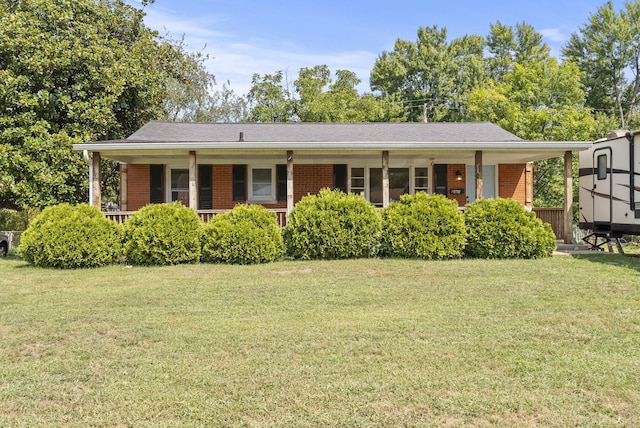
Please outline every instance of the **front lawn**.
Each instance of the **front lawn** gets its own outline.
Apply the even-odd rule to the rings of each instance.
[[[286,262],[252,266],[192,265],[147,268],[116,266],[91,270],[62,271],[33,268],[13,256],[0,262],[0,426],[464,426],[640,426],[640,258],[596,254],[583,256],[507,261],[464,260],[440,262],[377,260]]]

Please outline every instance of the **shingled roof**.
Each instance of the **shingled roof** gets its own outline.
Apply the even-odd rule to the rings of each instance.
[[[516,136],[489,122],[445,123],[267,123],[192,123],[151,121],[125,140],[132,142],[230,142],[234,141],[257,142],[417,142],[513,142],[522,140]]]

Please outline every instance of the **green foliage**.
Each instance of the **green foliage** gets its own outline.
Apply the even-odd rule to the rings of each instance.
[[[467,241],[466,254],[473,257],[494,259],[503,258],[537,258],[551,255],[556,246],[555,237],[550,225],[544,223],[519,203],[513,200],[496,198],[476,201],[468,205],[465,210],[465,221],[467,232]]]
[[[56,206],[48,207],[36,218],[22,235],[19,251],[27,262],[42,267],[70,269],[102,266],[118,262],[121,255],[121,226],[116,223],[105,218],[103,214],[95,207],[91,207],[85,204],[74,206],[67,204],[61,204]]]
[[[25,210],[20,211],[2,208],[0,208],[0,231],[22,231],[26,230],[31,220],[32,220],[41,212],[37,209]]]
[[[139,265],[169,265],[198,262],[201,254],[200,243],[200,231],[202,223],[196,213],[178,202],[170,204],[156,204],[148,205],[137,211],[124,224],[124,251],[127,262]]]
[[[198,74],[199,58],[187,53],[182,47],[160,37],[143,24],[144,13],[121,0],[0,0],[0,127],[0,207],[43,207],[63,202],[76,203],[87,199],[87,165],[80,153],[72,150],[72,144],[94,140],[123,138],[133,133],[149,120],[165,118],[165,102],[173,89],[194,94],[184,89],[198,84],[198,79],[208,77]],[[105,185],[111,183],[118,164],[105,161],[103,174],[105,195],[116,194]]]
[[[605,111],[609,116],[617,118],[617,128],[627,128],[633,120],[633,115],[638,109],[640,102],[639,68],[640,52],[640,1],[625,1],[625,9],[616,14],[613,2],[609,1],[598,8],[597,12],[590,15],[587,23],[574,33],[563,50],[563,55],[569,60],[576,63],[582,72],[581,79],[586,92],[586,105],[598,111]]]
[[[392,202],[383,212],[382,254],[394,257],[432,259],[448,259],[462,256],[466,235],[463,215],[458,209],[457,202],[449,199],[442,195],[429,195],[423,192],[412,195],[402,195],[399,202]]]
[[[252,264],[270,262],[279,259],[284,253],[284,246],[282,236],[276,215],[259,205],[250,205],[238,204],[230,212],[217,215],[207,224],[203,228],[201,236],[202,250],[202,261],[207,262],[237,264]]]
[[[288,254],[297,259],[336,259],[370,257],[374,256],[378,253],[382,222],[380,213],[362,196],[351,194],[345,194],[338,190],[322,189],[318,195],[309,195],[301,199],[295,206],[289,216],[287,225],[283,232],[285,244]]]
[[[428,121],[455,121],[461,119],[464,96],[471,90],[485,82],[485,65],[483,57],[484,41],[481,36],[467,36],[447,42],[447,29],[435,27],[420,27],[417,32],[417,40],[413,42],[399,39],[395,42],[394,50],[390,52],[385,51],[378,57],[371,72],[371,88],[375,91],[379,91],[385,96],[395,96],[413,108],[408,112],[408,120],[419,121],[425,116]]]

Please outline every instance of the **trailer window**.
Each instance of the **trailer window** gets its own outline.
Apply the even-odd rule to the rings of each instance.
[[[607,177],[607,154],[603,154],[598,156],[597,161],[597,176],[598,180],[605,180]]]

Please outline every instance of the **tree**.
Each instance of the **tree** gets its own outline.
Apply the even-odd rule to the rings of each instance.
[[[281,71],[263,76],[254,73],[251,88],[247,96],[251,110],[248,119],[259,122],[276,121],[329,122],[360,122],[393,121],[401,120],[403,114],[401,106],[390,97],[377,97],[369,93],[360,95],[356,88],[360,81],[355,73],[348,70],[337,70],[333,80],[331,76],[331,72],[326,65],[319,65],[311,68],[302,68],[291,89],[285,74]]]
[[[285,78],[283,71],[278,71],[273,74],[266,74],[262,76],[256,72],[252,78],[252,87],[247,95],[247,99],[250,107],[250,111],[249,120],[256,122],[275,122],[273,121],[288,122],[295,119],[294,104],[291,93],[287,86],[288,82]]]
[[[639,73],[640,59],[640,1],[625,2],[625,9],[616,14],[611,0],[589,16],[588,22],[576,33],[572,34],[571,38],[563,50],[563,54],[568,60],[575,61],[583,74],[582,82],[587,95],[586,104],[597,111],[602,111],[618,119],[619,127],[626,128],[637,116],[640,91],[640,77]]]
[[[182,48],[163,38],[143,25],[144,12],[118,0],[0,0],[0,147],[0,205],[7,207],[42,207],[62,202],[76,203],[87,199],[87,165],[80,154],[72,150],[72,143],[102,139],[125,138],[149,120],[166,118],[167,83],[171,78],[184,83],[190,78],[183,66],[193,58],[185,58]],[[117,165],[105,163],[104,178],[110,181],[115,175]]]
[[[387,98],[378,99],[372,94],[359,94],[356,87],[361,81],[354,72],[347,70],[337,70],[335,74],[335,80],[331,80],[331,72],[325,64],[311,68],[304,68],[300,70],[298,79],[294,83],[299,100],[296,104],[296,112],[301,121],[306,122],[368,122],[397,121],[402,118],[402,110],[401,105]]]
[[[382,53],[375,62],[370,78],[372,91],[381,91],[383,96],[396,96],[408,106],[408,120],[417,121],[424,119],[431,121],[454,121],[464,119],[463,101],[467,93],[485,81],[483,56],[484,42],[481,36],[465,36],[448,43],[446,27],[441,30],[436,26],[418,29],[416,43],[400,39],[396,41],[393,51]]]
[[[471,119],[490,121],[526,140],[553,140],[557,141],[590,140],[597,124],[591,113],[591,109],[584,107],[584,95],[580,81],[581,74],[576,65],[569,62],[561,64],[554,58],[549,58],[543,60],[514,63],[512,67],[513,71],[504,75],[502,81],[489,83],[487,87],[474,90],[468,97],[468,107]],[[534,182],[535,206],[562,206],[563,197],[563,169],[562,162],[559,158],[538,162]]]

